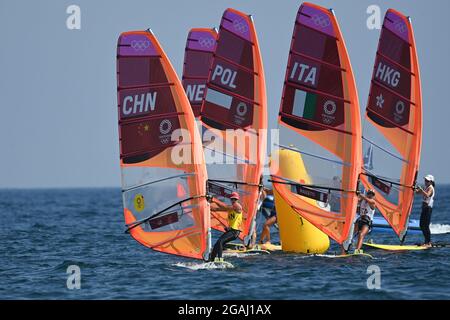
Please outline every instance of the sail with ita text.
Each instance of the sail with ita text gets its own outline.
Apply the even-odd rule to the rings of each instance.
[[[306,219],[337,242],[342,244],[348,240],[356,213],[358,200],[357,193],[362,163],[361,138],[361,124],[357,91],[351,65],[342,34],[333,11],[306,2],[299,7],[296,19],[289,54],[278,121],[280,131],[278,150],[271,155],[271,177],[274,189],[301,217]],[[296,163],[301,164],[303,174],[299,176],[283,170],[286,166],[279,163],[291,158],[296,156]],[[289,152],[289,157],[283,156]]]

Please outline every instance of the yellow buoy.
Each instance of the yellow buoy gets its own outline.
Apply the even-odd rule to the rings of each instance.
[[[278,193],[274,188],[274,197],[277,214],[277,222],[279,226],[280,238],[282,246],[282,250],[288,252],[311,253],[323,253],[328,250],[330,243],[328,236],[294,211],[288,203]],[[311,179],[308,174],[300,153],[289,150],[278,150],[279,162],[279,168],[283,177],[295,181],[304,181],[305,184],[311,184]],[[315,201],[311,199],[311,204]]]

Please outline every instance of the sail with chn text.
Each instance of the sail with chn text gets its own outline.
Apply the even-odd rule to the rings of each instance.
[[[194,28],[190,30],[187,38],[184,61],[182,83],[196,118],[200,116],[201,107],[206,89],[206,85],[216,45],[217,37],[217,29],[198,28]]]
[[[361,124],[358,97],[352,69],[342,34],[333,11],[305,2],[299,8],[296,19],[289,54],[278,121],[280,131],[279,138],[278,153],[282,154],[288,152],[298,157],[298,162],[303,164],[305,173],[300,177],[290,175],[277,161],[276,152],[272,153],[271,166],[271,174],[274,190],[301,216],[339,243],[344,243],[348,238],[356,213],[358,198],[356,193],[362,163],[361,140]],[[279,157],[279,161],[284,161],[290,157]]]
[[[411,19],[390,8],[386,13],[380,35],[375,61],[365,116],[363,132],[363,153],[371,155],[371,161],[364,164],[364,170],[361,180],[366,188],[374,189],[376,193],[377,208],[387,220],[402,241],[405,237],[414,196],[413,187],[416,183],[420,160],[422,132],[422,108],[420,74],[415,41],[411,23]]]
[[[208,174],[208,192],[225,204],[230,204],[229,196],[233,192],[239,193],[243,210],[243,222],[241,229],[240,238],[247,243],[255,225],[255,218],[262,187],[261,182],[266,151],[267,123],[267,107],[265,82],[263,65],[257,35],[252,17],[233,9],[227,9],[223,14],[219,30],[217,42],[209,74],[206,92],[201,111],[202,135],[203,145]],[[227,219],[227,212],[214,210],[211,206],[211,224],[213,228],[222,231],[228,226]]]
[[[120,152],[120,162],[122,177],[122,190],[125,221],[127,230],[134,239],[145,246],[161,252],[193,258],[204,259],[208,258],[210,245],[210,224],[209,205],[206,199],[206,183],[207,175],[201,145],[201,140],[190,105],[183,88],[170,62],[153,33],[149,30],[122,33],[118,39],[117,52],[117,75]]]

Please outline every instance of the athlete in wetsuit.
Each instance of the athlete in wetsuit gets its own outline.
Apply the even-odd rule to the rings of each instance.
[[[362,253],[361,248],[365,237],[369,232],[371,230],[373,217],[374,216],[376,204],[375,199],[375,194],[374,190],[370,189],[365,194],[360,194],[358,195],[360,203],[359,218],[355,221],[356,233],[359,233],[357,244],[356,248],[355,253]]]
[[[434,186],[435,186],[434,177],[430,174],[424,177],[425,183],[425,189],[419,187],[415,188],[415,192],[423,195],[422,209],[420,219],[420,227],[424,236],[425,240],[423,245],[427,247],[431,247],[431,235],[430,226],[432,210],[434,202],[435,191]]]
[[[242,207],[239,201],[239,195],[237,192],[233,192],[230,197],[232,203],[230,206],[224,205],[220,202],[213,198],[212,203],[216,204],[216,207],[211,207],[211,210],[216,211],[228,211],[228,227],[225,228],[226,232],[221,235],[215,244],[211,253],[209,261],[223,261],[222,256],[223,248],[225,244],[234,240],[238,238],[241,231],[242,219]]]

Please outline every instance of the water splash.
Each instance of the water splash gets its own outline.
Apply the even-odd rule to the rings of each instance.
[[[202,270],[219,269],[223,269],[234,268],[234,265],[228,262],[218,262],[220,263],[214,262],[207,262],[199,263],[189,262],[183,263],[185,262],[180,262],[178,263],[172,264],[172,266],[187,268],[191,270]]]
[[[430,224],[430,228],[431,234],[445,234],[450,233],[450,225],[444,224]]]

